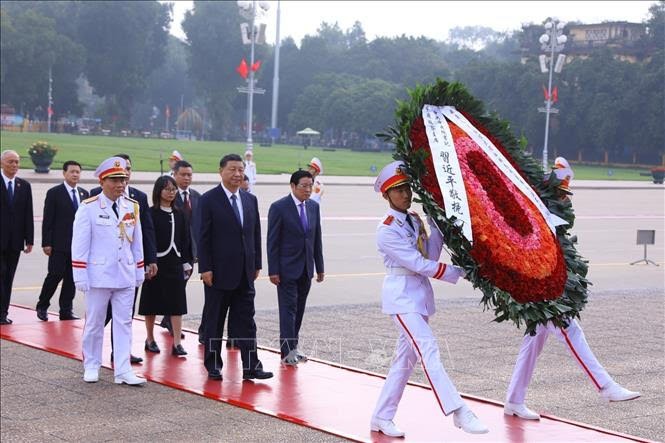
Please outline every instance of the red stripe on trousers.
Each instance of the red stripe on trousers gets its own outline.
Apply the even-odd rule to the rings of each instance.
[[[429,375],[421,352],[414,338],[410,332],[408,328],[401,318],[399,314],[395,314],[398,320],[411,339],[416,350],[420,357],[423,368],[430,385],[438,403],[444,415],[447,415],[441,400],[440,399],[435,387],[431,380]]]
[[[563,328],[560,328],[563,335],[567,343],[573,354],[589,377],[596,386],[598,390],[601,390],[601,386],[599,384],[593,376],[591,372],[579,356],[573,346],[567,334]]]

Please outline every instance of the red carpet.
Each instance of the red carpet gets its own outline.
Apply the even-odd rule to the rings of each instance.
[[[161,354],[149,354],[144,351],[145,329],[143,322],[135,319],[133,330],[133,354],[144,357],[144,363],[134,367],[135,371],[142,374],[151,381],[266,414],[346,438],[361,441],[387,441],[393,439],[369,431],[370,416],[384,380],[381,376],[350,368],[345,368],[319,361],[310,361],[295,368],[280,367],[278,353],[272,350],[261,350],[260,356],[266,370],[275,372],[275,378],[264,381],[243,382],[238,351],[225,351],[224,360],[223,382],[208,381],[202,362],[203,350],[195,333],[187,332],[183,345],[190,354],[183,359],[170,356],[170,339],[161,327],[156,338],[162,350]],[[579,442],[618,441],[645,441],[638,438],[548,416],[534,422],[504,416],[501,403],[465,395],[465,399],[473,410],[491,430],[487,435],[469,435],[453,426],[452,417],[443,417],[429,388],[411,383],[405,391],[395,421],[404,430],[408,441],[470,441],[485,442],[510,441],[514,442],[573,441]],[[81,343],[84,321],[59,321],[56,315],[50,315],[50,322],[38,321],[34,310],[11,305],[9,316],[15,323],[0,327],[0,338],[12,341],[81,361]],[[106,328],[104,359],[104,366],[110,369],[110,328]]]

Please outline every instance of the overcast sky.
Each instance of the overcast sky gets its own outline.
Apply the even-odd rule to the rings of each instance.
[[[291,35],[298,45],[306,34],[314,34],[322,21],[330,23],[338,22],[342,30],[349,28],[356,20],[361,22],[369,41],[380,35],[390,37],[405,34],[411,36],[423,35],[438,40],[446,39],[450,28],[476,25],[489,27],[499,31],[517,30],[525,23],[542,23],[549,15],[564,21],[580,21],[584,23],[596,23],[604,21],[618,21],[641,22],[647,18],[649,7],[656,1],[367,1],[281,1],[281,39]],[[175,1],[174,20],[171,27],[172,34],[184,39],[184,35],[180,27],[185,11],[193,7],[192,1]],[[275,22],[277,1],[270,1],[270,9],[263,21],[268,24],[267,33],[268,41],[272,43],[275,39]]]

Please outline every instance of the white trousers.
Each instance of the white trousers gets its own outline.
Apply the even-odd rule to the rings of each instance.
[[[430,327],[428,323],[428,317],[415,313],[391,315],[399,332],[399,336],[394,359],[374,410],[373,417],[385,420],[392,420],[396,413],[399,402],[409,378],[419,359],[431,388],[436,400],[444,415],[448,415],[465,404],[442,365],[438,345]]]
[[[527,389],[532,377],[537,360],[550,334],[554,336],[567,347],[571,355],[598,390],[602,388],[612,381],[611,377],[598,361],[591,350],[586,340],[583,332],[577,321],[573,320],[565,330],[555,326],[549,321],[546,326],[541,325],[537,327],[535,336],[526,335],[523,340],[509,386],[506,399],[507,402],[518,404],[524,403]]]
[[[131,371],[130,358],[131,345],[132,311],[135,287],[118,289],[100,288],[92,288],[85,294],[86,302],[86,316],[82,342],[83,350],[83,361],[85,369],[100,369],[102,362],[103,341],[104,333],[104,326],[109,300],[112,304],[114,375],[118,376]]]

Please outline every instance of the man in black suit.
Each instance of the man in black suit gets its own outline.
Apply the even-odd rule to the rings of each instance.
[[[75,214],[81,201],[87,199],[89,195],[88,191],[77,186],[79,182],[81,171],[81,166],[77,161],[69,160],[63,164],[64,183],[51,188],[47,192],[45,199],[42,226],[42,247],[45,254],[49,256],[47,276],[44,281],[36,308],[38,318],[43,321],[48,321],[47,311],[58,284],[63,281],[59,299],[59,320],[75,320],[80,318],[73,314],[73,301],[76,289],[73,280],[71,253],[72,230]]]
[[[181,209],[190,228],[192,250],[193,262],[191,265],[198,261],[197,256],[197,244],[198,232],[200,228],[200,223],[198,211],[201,194],[190,187],[193,175],[193,169],[191,164],[183,159],[175,162],[172,169],[173,177],[175,179],[178,189],[174,205],[176,208]],[[173,331],[170,320],[170,316],[164,316],[159,326],[168,329],[173,336]],[[200,327],[200,336],[202,328]],[[184,338],[184,333],[181,337]],[[178,151],[174,151],[174,154]]]
[[[271,282],[277,286],[280,324],[280,345],[283,364],[293,366],[302,361],[306,361],[306,357],[298,351],[298,337],[315,268],[317,275],[316,282],[323,282],[324,272],[320,217],[320,212],[318,203],[310,199],[313,185],[313,176],[307,171],[299,170],[292,174],[290,181],[291,193],[273,203],[269,209],[267,247],[269,277]]]
[[[20,159],[17,152],[12,150],[5,150],[0,155],[0,165],[2,180],[0,194],[0,319],[0,326],[13,323],[7,316],[9,307],[14,277],[21,251],[30,254],[34,241],[34,228],[31,185],[25,180],[15,176],[19,168]]]
[[[238,154],[228,154],[220,160],[220,174],[222,183],[204,194],[200,201],[200,219],[201,225],[198,246],[199,269],[205,292],[205,340],[204,363],[209,379],[222,380],[221,330],[229,307],[231,329],[237,332],[241,338],[237,340],[243,366],[243,379],[265,379],[274,376],[271,372],[264,371],[257,354],[254,299],[255,293],[254,281],[258,277],[261,267],[261,232],[257,200],[253,195],[239,190],[244,174],[244,163]]]
[[[114,156],[120,157],[126,160],[127,168],[127,185],[125,189],[125,196],[135,200],[139,203],[139,215],[142,232],[142,237],[146,275],[146,279],[153,278],[157,273],[156,243],[154,225],[150,213],[147,195],[141,191],[128,185],[131,174],[131,160],[128,154],[121,153]],[[105,324],[106,325],[112,320],[112,312],[111,305],[109,302]],[[137,356],[131,355],[130,360],[132,364],[140,363],[143,359]],[[100,194],[102,190],[100,186],[90,191],[90,195],[93,196]],[[135,304],[138,292],[138,286],[135,291],[134,304],[132,310],[132,316],[134,316],[135,310]]]

